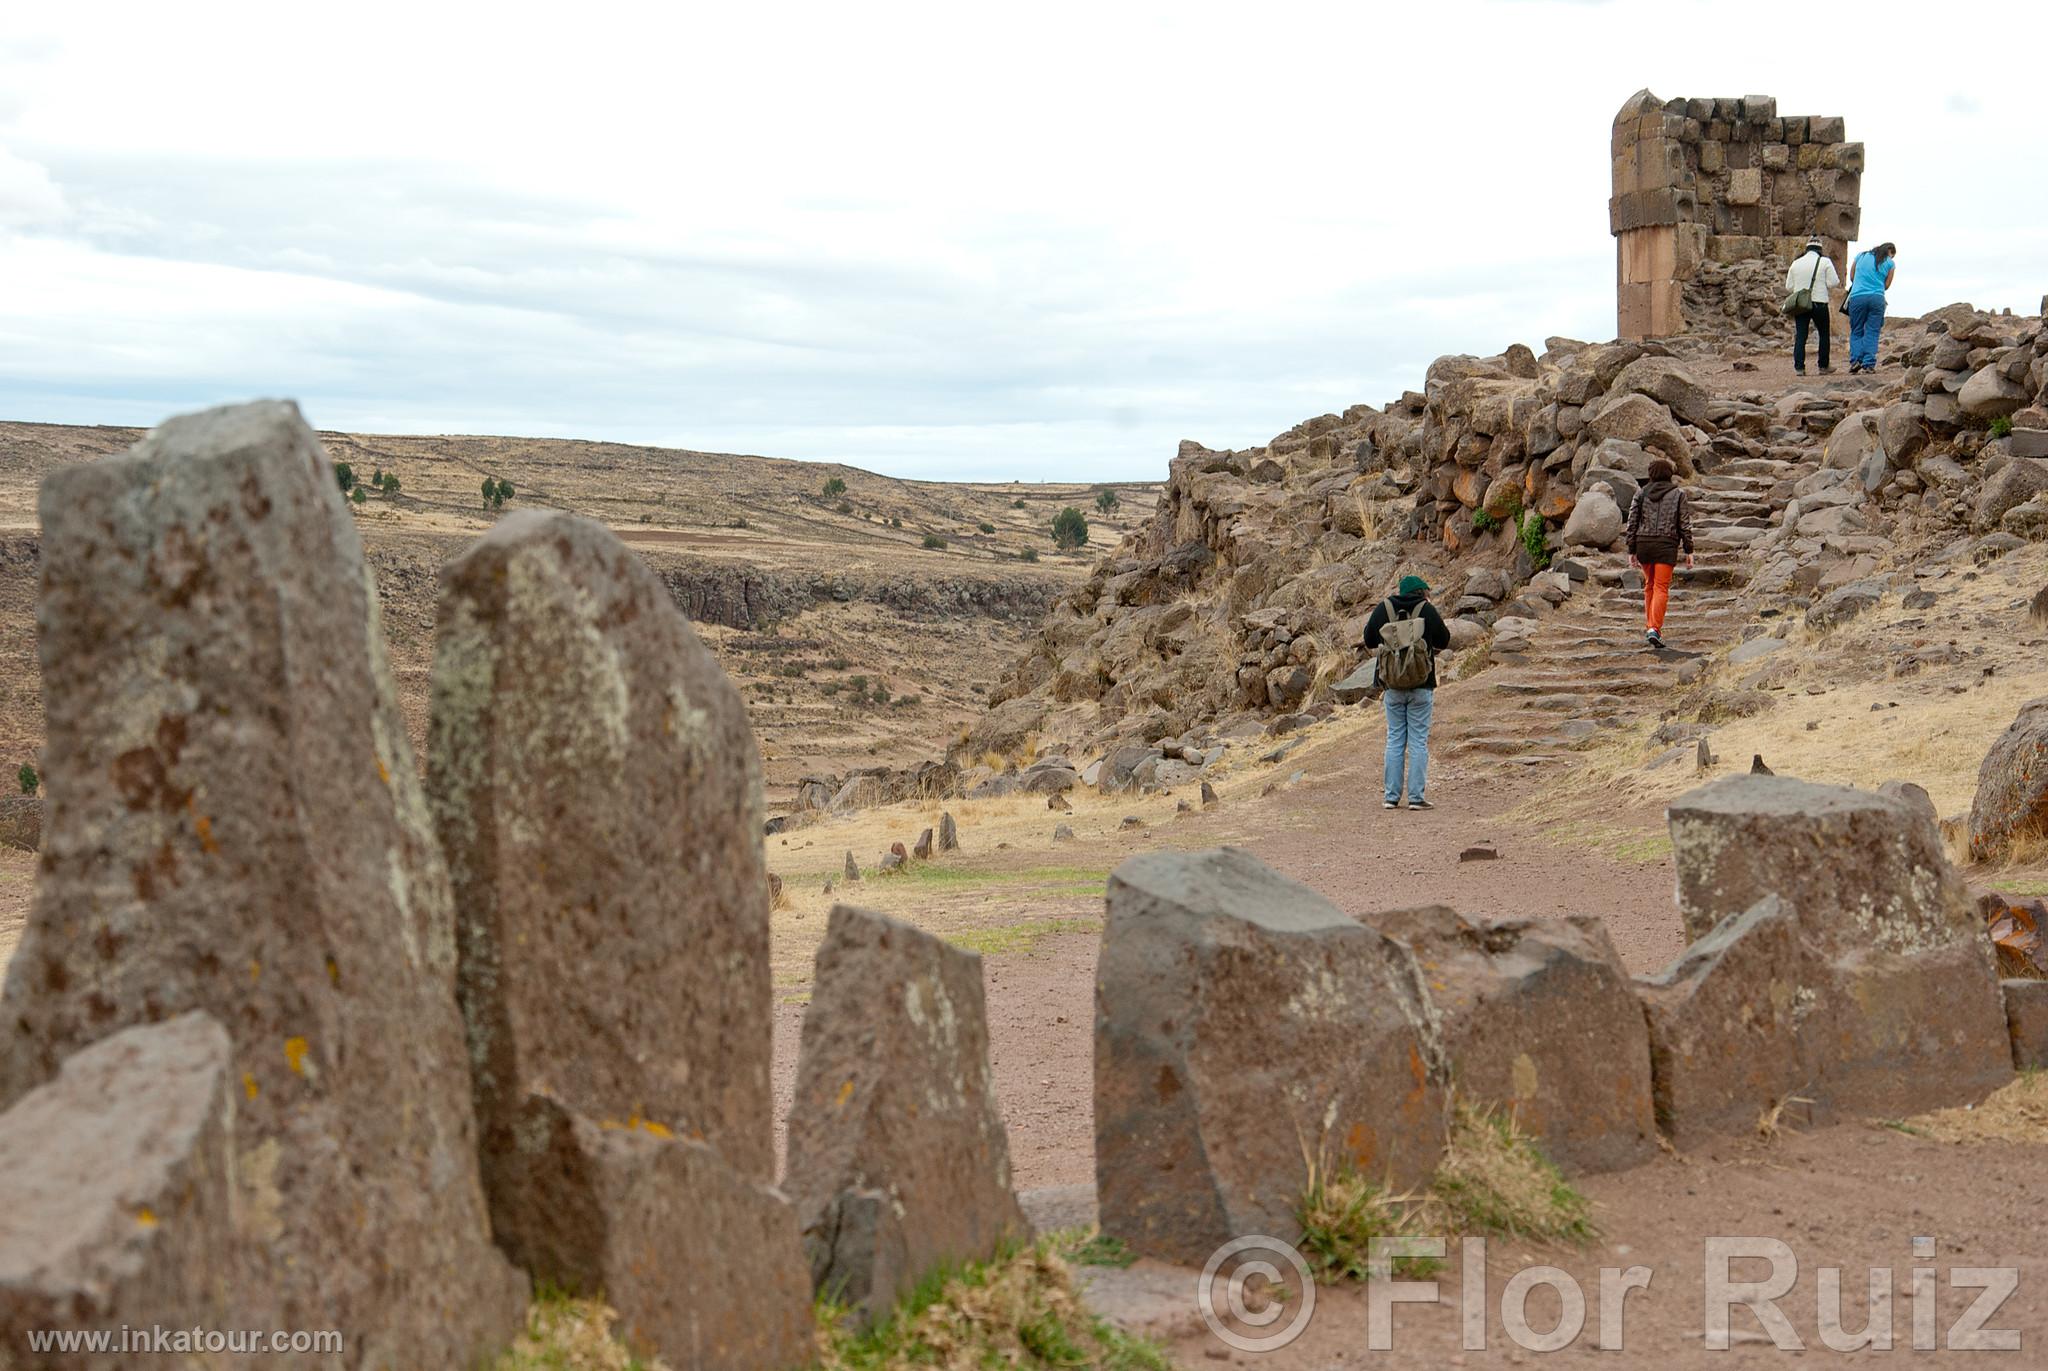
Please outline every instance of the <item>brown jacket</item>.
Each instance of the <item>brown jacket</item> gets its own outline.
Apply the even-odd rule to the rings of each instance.
[[[1650,481],[1638,491],[1632,502],[1626,529],[1627,545],[1632,555],[1646,564],[1675,564],[1680,554],[1689,555],[1693,552],[1689,497],[1683,489],[1668,481]]]

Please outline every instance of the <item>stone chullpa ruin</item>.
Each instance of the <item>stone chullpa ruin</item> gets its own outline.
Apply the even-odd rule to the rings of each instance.
[[[1617,241],[1617,336],[1636,340],[1697,331],[1705,324],[1750,323],[1729,290],[1753,302],[1781,283],[1782,268],[1816,235],[1846,280],[1846,245],[1858,236],[1863,145],[1847,141],[1840,116],[1780,116],[1773,96],[1659,99],[1645,88],[1626,100],[1613,124],[1610,228]]]

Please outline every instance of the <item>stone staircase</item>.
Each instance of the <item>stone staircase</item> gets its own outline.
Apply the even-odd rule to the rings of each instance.
[[[1573,594],[1543,617],[1524,651],[1496,651],[1487,669],[1449,686],[1438,710],[1433,748],[1448,757],[1529,767],[1557,761],[1608,732],[1659,715],[1672,695],[1698,672],[1700,660],[1739,639],[1754,610],[1744,592],[1754,566],[1745,546],[1776,527],[1799,479],[1818,469],[1818,445],[1802,452],[1803,461],[1751,457],[1722,463],[1690,482],[1696,551],[1695,566],[1675,571],[1664,632],[1667,648],[1656,650],[1646,644],[1640,581],[1621,552],[1574,555]]]

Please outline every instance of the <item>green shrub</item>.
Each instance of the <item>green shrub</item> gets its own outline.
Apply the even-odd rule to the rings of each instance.
[[[332,464],[339,488],[342,492],[346,493],[353,489],[356,483],[356,479],[351,464],[344,461]]]
[[[33,764],[23,763],[18,770],[17,777],[21,793],[25,795],[33,795],[37,793],[40,782],[39,774]]]
[[[1069,506],[1062,509],[1054,518],[1051,525],[1051,536],[1056,546],[1064,550],[1073,550],[1085,545],[1089,540],[1089,529],[1085,517],[1078,508]]]
[[[1501,521],[1496,519],[1484,509],[1474,510],[1472,521],[1472,529],[1475,534],[1484,534],[1500,526]]]
[[[1021,497],[1013,500],[1011,507],[1014,509],[1022,509],[1026,508],[1026,501]]]
[[[395,474],[379,474],[382,475],[381,487],[387,497],[399,494],[401,487],[400,478]]]
[[[984,534],[994,534],[996,530],[992,523],[984,521],[978,525],[979,531]]]
[[[501,504],[512,499],[516,492],[513,484],[509,479],[499,478],[497,485],[497,495],[498,503]]]
[[[483,503],[486,508],[492,507],[497,501],[497,484],[494,478],[488,476],[483,480],[481,488]]]
[[[362,505],[366,503],[367,497],[365,489],[359,485],[350,488],[349,498],[357,505]]]
[[[1119,503],[1119,498],[1116,492],[1112,489],[1105,487],[1098,490],[1095,499],[1095,506],[1099,512],[1106,515],[1117,507]]]
[[[2012,421],[2009,416],[2001,415],[1991,419],[1989,426],[1989,433],[1993,439],[2003,438],[2009,436],[2013,429]]]
[[[845,480],[835,476],[825,480],[823,487],[823,496],[829,499],[842,495],[847,489]]]
[[[1035,563],[1039,558],[1037,548],[1027,547],[1018,554],[1020,560]]]
[[[922,547],[931,550],[944,550],[949,546],[946,539],[935,533],[926,533],[922,539]]]
[[[889,527],[894,528],[902,528],[902,521],[900,516],[892,516],[887,520]]]
[[[1540,514],[1531,511],[1523,516],[1520,528],[1520,541],[1538,570],[1547,568],[1552,560],[1544,521]]]

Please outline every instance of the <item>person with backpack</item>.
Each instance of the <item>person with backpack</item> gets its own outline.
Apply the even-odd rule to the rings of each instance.
[[[1435,653],[1450,647],[1450,632],[1428,596],[1429,587],[1420,576],[1409,574],[1400,579],[1396,593],[1375,608],[1364,627],[1364,645],[1376,653],[1376,680],[1381,688],[1387,723],[1384,780],[1384,809],[1399,809],[1405,776],[1408,809],[1423,810],[1434,808],[1425,796],[1429,735],[1436,684]]]
[[[1833,261],[1826,256],[1823,242],[1816,237],[1808,242],[1804,251],[1788,267],[1785,286],[1787,292],[1786,311],[1795,321],[1794,373],[1805,376],[1807,342],[1810,328],[1818,335],[1818,370],[1824,374],[1830,372],[1830,343],[1829,292],[1842,283]]]
[[[1647,643],[1655,649],[1666,646],[1661,636],[1671,582],[1679,555],[1683,554],[1687,568],[1693,566],[1693,539],[1690,516],[1690,502],[1686,492],[1675,483],[1675,468],[1669,460],[1660,458],[1649,463],[1648,479],[1633,498],[1626,526],[1626,537],[1631,565],[1641,574],[1644,586]]]
[[[1845,306],[1850,326],[1851,374],[1876,371],[1878,362],[1877,351],[1886,308],[1887,293],[1895,274],[1896,247],[1893,243],[1885,242],[1857,256],[1852,266],[1850,287]]]

